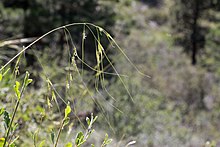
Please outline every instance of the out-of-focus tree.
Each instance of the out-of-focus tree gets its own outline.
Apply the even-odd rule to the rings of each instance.
[[[207,26],[209,29],[209,31],[206,37],[206,44],[205,49],[202,54],[200,64],[206,69],[210,72],[217,73],[215,74],[220,75],[219,63],[220,55],[219,56],[220,34],[219,30],[220,28],[220,22],[219,24],[220,16],[219,7],[220,5],[219,5],[214,9],[209,10],[206,16],[204,16],[208,19],[202,23]]]
[[[183,0],[176,0],[173,7],[174,11],[174,16],[175,16],[173,24],[174,32],[179,35],[177,35],[177,44],[178,44],[182,45],[187,53],[190,54],[192,63],[194,66],[197,62],[197,56],[200,51],[204,48],[206,39],[205,40],[208,28],[201,25],[201,20],[204,19],[208,19],[203,17],[207,12],[210,9],[216,9],[219,5],[219,1],[212,0],[208,1],[192,0],[193,1]]]
[[[8,34],[8,36],[4,36],[5,38],[13,36],[14,32],[18,30],[17,28],[21,27],[23,29],[19,29],[19,33],[20,33],[22,37],[37,37],[56,27],[66,24],[76,22],[90,22],[94,23],[103,27],[110,28],[114,23],[114,13],[109,5],[100,0],[68,0],[64,1],[48,0],[35,0],[31,1],[21,0],[14,0],[10,1],[4,0],[1,3],[1,8],[2,14],[6,13],[7,16],[1,20],[3,22],[0,26],[0,28],[4,28],[3,34]],[[65,35],[63,31],[61,31],[57,34],[49,37],[52,37],[45,42],[51,45],[50,47],[56,48],[52,51],[58,55],[58,57],[62,56],[63,49],[65,41]],[[83,27],[76,27],[75,29],[71,29],[71,33],[74,40],[75,41],[82,37],[82,33]],[[18,11],[22,13],[13,19],[13,17],[6,17],[9,15],[6,11],[13,10],[12,12],[15,16]],[[89,45],[94,44],[94,40],[88,37],[86,43]],[[19,22],[14,25],[12,29],[8,30],[8,24],[11,24],[11,22]],[[35,62],[33,57],[29,59],[29,64],[34,64],[30,62]],[[91,49],[86,51],[92,53]],[[20,19],[18,21],[14,19]],[[80,43],[79,41],[75,43]]]

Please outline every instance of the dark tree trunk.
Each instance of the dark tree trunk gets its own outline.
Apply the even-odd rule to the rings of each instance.
[[[193,31],[191,37],[192,53],[191,59],[192,63],[192,65],[196,65],[197,61],[197,57],[196,59],[198,48],[198,39],[197,39],[199,34],[198,33],[198,26],[199,10],[199,0],[196,0],[195,3],[194,9],[193,12],[193,20],[192,29]]]

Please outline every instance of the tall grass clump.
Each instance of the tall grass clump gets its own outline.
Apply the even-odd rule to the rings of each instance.
[[[110,122],[108,119],[106,111],[99,101],[98,97],[105,99],[106,96],[117,102],[117,99],[109,91],[107,86],[106,76],[112,76],[118,78],[132,101],[134,100],[129,90],[124,81],[127,76],[119,73],[114,65],[114,61],[112,61],[108,54],[109,50],[113,50],[125,57],[131,66],[142,75],[149,77],[140,71],[139,71],[109,33],[104,29],[96,25],[89,23],[72,23],[54,29],[46,33],[22,49],[7,62],[1,66],[0,73],[0,81],[1,86],[10,87],[5,95],[8,100],[2,104],[0,109],[1,123],[6,131],[0,131],[0,147],[22,145],[49,146],[53,145],[55,147],[62,145],[68,147],[75,146],[80,147],[86,142],[93,131],[93,125],[97,118],[98,112],[111,128]],[[40,41],[58,31],[63,31],[66,39],[65,45],[66,49],[64,52],[67,54],[65,66],[65,70],[58,66],[53,70],[53,63],[49,63],[50,59],[43,59],[50,57],[40,54],[35,45]],[[36,58],[41,70],[37,71],[31,70],[22,66],[24,59],[26,53],[32,53]],[[94,41],[95,49],[94,64],[91,64],[87,61],[86,46],[85,46],[88,33],[91,35]],[[81,40],[81,45],[75,45],[70,29],[72,27],[79,27],[80,25],[83,28]],[[43,83],[41,89],[36,90],[31,83],[38,82],[30,77],[38,72]],[[79,130],[76,134],[76,137],[73,141],[72,130],[78,124],[84,131]],[[103,139],[102,147],[108,145],[111,141],[107,134]],[[110,46],[104,47],[102,41],[104,37],[109,42]],[[122,114],[121,110],[110,103],[107,103],[112,107]],[[31,130],[31,140],[25,141],[30,135],[25,132]],[[24,125],[30,126],[34,119],[34,125],[32,127],[19,126]],[[14,82],[14,94],[11,94],[11,89]],[[57,73],[61,73],[62,77],[55,77]],[[19,131],[24,127],[24,135]],[[82,117],[86,118],[86,123],[80,118]],[[110,67],[113,72],[108,72]],[[79,114],[80,110],[85,113]],[[91,87],[88,83],[93,83]],[[94,117],[92,113],[96,113]],[[65,133],[61,132],[65,129]],[[15,95],[16,98],[11,98]],[[86,111],[87,108],[91,111]]]

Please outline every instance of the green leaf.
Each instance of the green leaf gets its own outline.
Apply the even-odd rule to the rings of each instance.
[[[94,120],[93,118],[93,123],[97,120],[98,116],[95,116]]]
[[[34,80],[30,79],[29,78],[30,75],[28,71],[26,71],[26,74],[24,79],[24,83],[25,85],[23,86],[27,87],[28,85],[29,84]]]
[[[2,81],[3,76],[4,75],[0,74],[0,81]]]
[[[14,90],[16,95],[19,100],[21,95],[19,90],[20,86],[20,82],[16,81],[16,82],[14,86]]]
[[[106,146],[108,141],[108,133],[107,135],[106,133],[105,138],[102,144],[102,147]]]
[[[41,143],[39,145],[39,147],[43,147],[45,144],[45,140],[41,141]]]
[[[33,80],[32,79],[28,79],[26,85],[30,85],[28,84],[32,83]]]
[[[64,146],[67,147],[72,147],[74,145],[70,142],[69,142]]]
[[[71,110],[71,107],[68,105],[70,104],[68,104],[65,109],[65,117],[63,118],[68,118],[66,117],[70,114]]]
[[[89,127],[90,123],[90,118],[88,117],[86,117],[86,121]]]
[[[52,143],[54,144],[55,140],[54,141],[55,137],[55,134],[53,130],[52,129],[51,135],[50,133]]]
[[[7,128],[9,127],[10,121],[9,113],[6,111],[4,111],[4,121]]]
[[[4,147],[3,146],[5,139],[6,138],[0,138],[0,147]]]
[[[64,119],[64,122],[63,127],[67,125],[69,123],[70,119],[71,118],[67,117]]]
[[[54,91],[52,91],[52,100],[56,100],[56,96]]]
[[[0,116],[4,113],[5,109],[3,108],[1,108],[0,111]]]
[[[84,141],[84,134],[81,132],[79,132],[76,137],[75,142],[75,143],[77,146],[81,145]]]

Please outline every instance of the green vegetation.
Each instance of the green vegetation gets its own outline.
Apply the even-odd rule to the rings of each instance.
[[[0,147],[28,146],[43,147],[52,146],[56,147],[63,146],[67,147],[108,146],[146,146],[150,147],[165,146],[173,147],[178,146],[196,146],[214,147],[219,145],[220,134],[219,130],[220,112],[220,71],[219,62],[220,56],[218,52],[219,42],[220,1],[216,0],[204,1],[194,0],[190,1],[184,0],[70,0],[63,1],[47,0],[34,0],[30,1],[22,0],[1,0],[0,5],[0,119]]]

